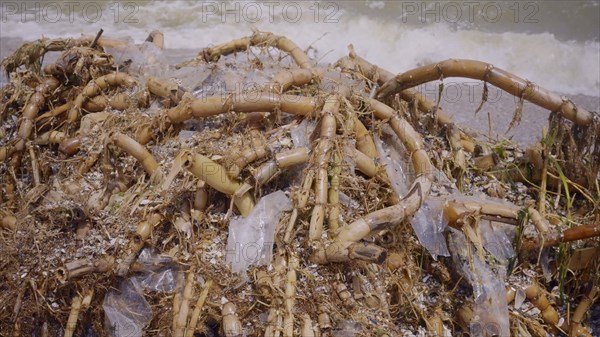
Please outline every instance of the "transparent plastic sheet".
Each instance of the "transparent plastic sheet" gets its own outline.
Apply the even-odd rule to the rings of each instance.
[[[166,78],[176,78],[179,85],[186,89],[191,91],[194,95],[204,89],[203,85],[208,87],[213,84],[206,80],[210,77],[213,71],[210,67],[203,65],[198,67],[184,67],[179,69],[175,69],[171,75]]]
[[[319,90],[322,90],[324,92],[340,92],[340,88],[343,86],[349,88],[363,87],[364,84],[357,80],[353,79],[346,75],[346,74],[334,71],[326,71],[320,76],[319,85]]]
[[[426,248],[436,261],[438,256],[450,256],[448,249],[444,235],[447,222],[443,217],[443,203],[445,199],[450,198],[460,201],[479,201],[484,200],[501,204],[507,204],[506,201],[485,196],[465,196],[459,193],[453,183],[441,171],[435,170],[435,184],[440,192],[450,193],[442,198],[429,197],[411,219],[411,224],[422,246]],[[394,191],[401,196],[407,194],[413,179],[411,168],[408,164],[409,159],[403,146],[393,136],[393,132],[389,126],[383,126],[381,138],[375,134],[375,144],[379,154],[381,163],[384,165]],[[493,225],[483,221],[479,224],[484,242],[484,247],[499,261],[505,264],[515,255],[512,243],[514,236],[514,231],[500,230]]]
[[[242,94],[261,90],[263,86],[267,85],[274,74],[279,71],[278,68],[279,64],[268,58],[262,59],[263,63],[262,69],[256,69],[250,66],[252,63],[236,60],[244,56],[230,55],[225,55],[220,57],[218,63],[223,64],[228,64],[228,67],[219,67],[214,64],[210,64],[191,67],[184,67],[177,69],[171,77],[175,77],[183,87],[191,89],[193,96],[197,98],[202,98],[213,95]]]
[[[193,96],[197,98],[204,98],[215,95],[226,95],[228,91],[235,92],[236,88],[236,83],[242,83],[243,79],[239,73],[231,69],[211,68],[207,67],[208,72],[203,72],[201,75],[202,80],[197,82],[197,84],[193,87],[192,92]],[[191,73],[199,70],[190,70]],[[187,68],[182,68],[188,71]]]
[[[479,258],[477,254],[473,254],[475,247],[467,241],[463,233],[453,228],[448,228],[448,245],[449,249],[452,254],[453,264],[456,269],[473,288],[474,299],[473,308],[474,315],[470,325],[471,336],[476,337],[487,337],[491,336],[510,337],[510,328],[508,314],[508,307],[506,299],[506,290],[504,282],[506,275],[506,271],[505,267],[498,265],[490,266]]]
[[[381,164],[383,164],[393,189],[400,196],[406,195],[414,178],[412,168],[404,146],[398,141],[390,127],[386,125],[382,127],[382,136],[375,135],[374,141],[379,154]],[[443,200],[432,197],[429,197],[422,205],[411,220],[411,224],[420,242],[437,261],[437,256],[450,256],[444,235],[446,223],[442,218],[443,208]],[[442,183],[449,183],[447,177]],[[436,175],[443,175],[440,171]]]
[[[279,190],[261,198],[253,210],[246,218],[240,217],[231,220],[229,226],[229,233],[227,244],[226,262],[231,265],[233,272],[244,274],[250,265],[268,265],[271,263],[275,232],[277,226],[282,212],[292,209],[292,204],[283,191]]]
[[[108,290],[104,299],[103,306],[105,314],[105,327],[111,337],[141,337],[143,334],[143,329],[149,322],[152,316],[152,311],[150,306],[143,296],[141,289],[137,288],[133,282],[129,279],[120,279],[116,288],[112,288]]]
[[[517,288],[515,294],[515,298],[513,304],[514,308],[517,309],[521,308],[521,307],[525,301],[526,297],[526,294],[524,290],[520,288]]]
[[[152,248],[144,248],[140,253],[136,262],[141,267],[142,271],[131,277],[132,281],[139,285],[142,288],[146,290],[170,293],[176,290],[178,281],[181,277],[181,272],[179,266],[170,257],[158,254],[156,250]]]
[[[104,299],[103,306],[105,313],[105,325],[111,337],[129,337],[142,336],[143,329],[152,317],[152,311],[143,294],[143,290],[171,293],[182,287],[183,276],[178,265],[170,257],[161,255],[153,248],[145,248],[139,253],[136,263],[141,270],[128,279],[120,279],[116,287],[108,291]]]
[[[429,197],[414,215],[411,220],[411,224],[420,243],[424,247],[428,250],[432,257],[436,260],[438,256],[450,256],[450,255],[444,234],[448,222],[443,219],[443,208],[444,200],[440,198]]]
[[[153,43],[145,41],[140,47],[140,51],[143,56],[143,62],[140,66],[140,73],[145,75],[156,76],[163,76],[168,74],[169,68],[167,65],[166,59],[164,55],[163,50],[159,48]]]
[[[348,320],[344,320],[339,322],[335,329],[331,332],[334,337],[354,337],[359,336],[362,331],[362,327],[360,323],[355,321]]]
[[[500,263],[505,266],[508,264],[509,260],[513,259],[516,255],[514,248],[514,240],[516,236],[516,227],[481,219],[478,224],[478,230],[483,240],[483,247]],[[484,194],[473,196],[469,196],[463,195],[458,192],[446,197],[447,200],[482,202],[494,204],[514,206],[514,204],[504,200],[490,197]],[[444,218],[444,224],[447,225],[447,220]]]
[[[129,72],[145,78],[152,76],[160,77],[167,76],[169,69],[168,64],[162,50],[152,43],[147,41],[142,43],[139,47],[132,44],[123,49],[107,48],[108,52],[118,57],[117,64],[129,60]]]
[[[251,68],[246,74],[244,78],[244,88],[242,88],[242,92],[250,91],[255,90],[260,90],[264,86],[270,83],[269,79],[275,71],[271,69],[265,69],[261,70],[257,69],[253,69]]]
[[[382,128],[381,137],[375,133],[374,140],[379,156],[381,164],[385,167],[386,172],[390,180],[392,188],[398,195],[402,196],[408,193],[411,183],[415,178],[409,174],[411,173],[405,147],[393,136],[393,132],[389,126],[385,125]]]
[[[310,141],[310,137],[314,130],[316,126],[316,122],[314,120],[310,120],[305,118],[297,127],[293,128],[290,132],[293,143],[295,147],[305,147],[310,149],[311,147]]]
[[[460,194],[457,187],[455,183],[451,180],[440,170],[432,166],[433,174],[433,189],[436,189],[437,194],[446,196],[454,194]]]
[[[504,226],[502,224],[486,220],[479,220],[479,230],[482,236],[484,247],[497,261],[506,266],[510,260],[514,258],[516,254],[513,247],[513,243],[516,233],[514,226],[510,227]]]

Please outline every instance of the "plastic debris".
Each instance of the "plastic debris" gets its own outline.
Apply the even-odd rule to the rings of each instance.
[[[415,214],[411,220],[411,224],[420,243],[428,250],[432,257],[436,260],[438,256],[450,256],[444,234],[448,222],[443,219],[443,200],[439,198],[430,197]]]
[[[510,259],[513,259],[516,255],[514,251],[513,243],[516,235],[516,230],[515,226],[504,225],[500,223],[481,220],[478,224],[478,230],[483,240],[483,247],[501,264],[506,265]],[[471,196],[463,195],[457,192],[450,197],[458,201],[466,201],[485,202],[489,204],[507,205],[512,207],[511,203],[501,199],[489,197],[489,196],[482,194]]]
[[[449,256],[450,254],[447,247],[444,232],[446,225],[442,215],[443,211],[443,200],[430,197],[415,214],[411,222],[411,224],[421,244],[429,251],[433,258],[437,260],[437,256]],[[411,174],[409,162],[406,151],[403,145],[393,136],[393,132],[389,126],[385,125],[382,129],[381,137],[375,134],[375,144],[379,154],[381,163],[384,165],[392,187],[397,194],[401,196],[407,194],[410,184],[414,178]],[[443,175],[440,171],[436,176]],[[443,183],[448,183],[446,179]]]
[[[292,141],[295,147],[304,147],[311,148],[310,137],[314,130],[316,126],[316,122],[312,120],[303,119],[301,123],[290,131]]]
[[[354,337],[359,335],[362,331],[362,327],[360,323],[355,321],[347,320],[342,320],[332,332],[333,337]]]
[[[277,191],[261,198],[258,203],[249,215],[245,218],[239,217],[231,220],[229,226],[229,234],[227,242],[227,251],[226,262],[231,265],[232,271],[238,273],[245,273],[247,269],[250,265],[269,265],[271,262],[275,231],[282,212],[287,210],[291,210],[292,204],[283,191]]]
[[[168,256],[159,255],[154,248],[144,248],[140,252],[136,261],[138,272],[133,276],[127,279],[119,279],[117,287],[108,290],[105,296],[103,304],[105,315],[105,325],[111,337],[129,337],[142,336],[143,329],[152,317],[152,311],[143,294],[143,290],[171,293],[182,287],[182,281],[183,276],[177,264]]]
[[[166,60],[162,50],[152,43],[150,42],[144,42],[138,47],[130,45],[122,51],[114,52],[119,55],[121,60],[128,60],[129,62],[128,69],[129,67],[129,72],[146,78],[151,76],[164,77],[169,77],[168,75],[169,69],[165,62]]]
[[[343,73],[332,71],[326,71],[321,74],[319,84],[319,89],[325,92],[335,92],[342,93],[341,90],[345,87],[350,88],[354,88],[360,85],[360,81],[351,78]]]
[[[513,305],[515,309],[520,309],[523,304],[526,298],[526,295],[524,290],[519,288],[518,290],[517,288],[515,295],[514,303]]]
[[[244,87],[242,88],[242,92],[249,92],[253,90],[260,90],[260,88],[268,84],[270,78],[275,71],[267,68],[267,71],[255,69],[250,69],[246,74],[244,78],[243,83]]]
[[[389,126],[385,125],[381,128],[382,130],[381,137],[376,134],[375,133],[374,140],[380,159],[381,164],[385,167],[386,172],[389,178],[393,190],[400,196],[407,194],[411,183],[414,179],[414,177],[410,175],[410,161],[407,157],[406,151],[403,145],[399,142],[397,138],[393,136],[393,132]]]
[[[500,223],[484,220],[480,220],[478,226],[484,242],[484,248],[499,262],[504,265],[507,265],[510,259],[513,259],[516,255],[513,246],[513,241],[516,234],[514,226],[509,227]]]
[[[178,281],[182,276],[179,266],[170,257],[158,254],[156,250],[152,248],[144,248],[140,253],[137,260],[137,264],[141,267],[141,272],[131,278],[134,283],[146,290],[170,293],[176,290],[178,286]]]
[[[231,70],[223,70],[208,66],[209,67],[203,68],[206,71],[199,74],[198,80],[192,90],[193,97],[200,98],[216,95],[225,95],[227,88],[227,82],[232,82],[225,79],[231,72]]]
[[[175,69],[172,73],[165,77],[165,79],[169,79],[169,81],[173,86],[178,85],[184,88],[192,88],[194,93],[203,84],[209,85],[213,83],[205,83],[205,81],[212,73],[212,69],[208,66],[203,66],[201,67],[184,67],[180,69]],[[177,81],[173,80],[177,78]]]
[[[143,329],[149,322],[152,316],[152,311],[150,306],[142,294],[140,289],[136,288],[133,282],[129,279],[120,280],[117,288],[112,288],[108,290],[104,299],[103,306],[105,314],[105,327],[111,337],[141,337],[143,334]]]
[[[508,314],[508,306],[506,298],[506,291],[504,283],[506,276],[506,270],[504,266],[498,265],[491,266],[481,260],[477,254],[470,254],[475,251],[475,247],[467,241],[463,233],[453,228],[448,227],[448,247],[452,254],[453,262],[457,272],[461,274],[468,283],[472,286],[474,295],[474,306],[473,308],[474,316],[470,324],[471,336],[476,337],[493,336],[506,337],[510,336],[510,328]]]

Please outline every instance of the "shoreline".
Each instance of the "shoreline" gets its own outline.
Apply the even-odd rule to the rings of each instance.
[[[492,137],[496,139],[511,139],[524,148],[536,142],[540,138],[542,128],[548,126],[549,111],[526,101],[523,108],[522,121],[506,134],[507,129],[517,105],[518,99],[511,95],[491,85],[489,87],[489,96],[488,100],[477,114],[474,113],[481,101],[484,82],[454,78],[444,81],[445,88],[439,105],[447,112],[459,126],[478,133],[483,138],[489,138],[489,120],[492,124]],[[589,111],[598,113],[600,109],[600,96],[558,94],[572,100],[575,104]],[[163,56],[172,65],[193,58],[199,51],[190,49],[165,49]],[[17,38],[3,38],[0,42],[0,59],[4,59],[24,42]],[[432,101],[437,101],[438,85],[435,81],[415,88]],[[47,54],[44,63],[51,62],[57,58],[59,53],[53,52]],[[3,71],[0,75],[0,84],[7,83],[6,75]],[[532,79],[539,86],[544,87],[544,83],[539,83]],[[488,111],[491,115],[488,120]]]

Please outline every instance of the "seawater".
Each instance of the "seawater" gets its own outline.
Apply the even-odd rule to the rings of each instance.
[[[272,31],[295,40],[303,48],[312,47],[311,54],[324,62],[332,62],[347,53],[347,44],[353,44],[358,54],[395,73],[420,65],[450,58],[469,58],[483,60],[520,75],[552,90],[567,94],[581,94],[596,96],[600,93],[600,7],[598,1],[320,1],[178,1],[146,1],[2,1],[0,8],[0,39],[10,41],[11,46],[3,45],[3,57],[7,52],[5,48],[15,49],[17,41],[28,41],[44,36],[52,38],[95,34],[100,28],[104,28],[106,36],[128,38],[140,43],[152,29],[161,29],[165,34],[167,48],[189,50],[191,54],[206,46],[249,35],[252,29]]]
[[[600,1],[277,1],[195,1],[189,0],[157,1],[2,1],[0,7],[0,57],[5,57],[23,42],[37,39],[43,36],[51,38],[93,35],[102,28],[106,37],[129,39],[141,43],[153,29],[164,32],[168,58],[174,63],[193,57],[202,48],[252,34],[253,29],[272,32],[289,37],[322,63],[331,63],[348,53],[348,45],[352,44],[359,55],[387,70],[397,73],[422,65],[451,58],[467,58],[485,61],[561,94],[579,97],[587,109],[598,111],[600,92]],[[461,100],[468,94],[470,103],[477,105],[468,85],[461,85]],[[505,110],[510,112],[503,120],[510,120],[510,113],[514,108],[514,100],[508,100],[513,105]],[[434,98],[437,85],[425,90]],[[456,83],[462,83],[460,79],[451,79]]]

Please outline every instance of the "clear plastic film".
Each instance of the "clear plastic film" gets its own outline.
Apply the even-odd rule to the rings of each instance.
[[[244,273],[250,265],[270,265],[272,258],[272,253],[276,228],[279,222],[280,217],[283,211],[291,210],[292,204],[284,192],[280,190],[262,197],[249,215],[245,218],[239,217],[230,221],[229,228],[229,234],[227,242],[227,250],[226,259],[227,263],[231,265],[232,271],[238,273]]]
[[[421,245],[426,248],[436,261],[438,256],[450,256],[444,234],[448,222],[443,219],[443,206],[444,200],[439,198],[429,197],[422,205],[411,220],[411,224]]]
[[[103,307],[105,314],[105,327],[111,337],[141,337],[143,334],[143,329],[149,322],[152,316],[152,311],[150,306],[143,296],[141,289],[137,288],[130,279],[121,279],[118,283],[116,288],[110,288],[107,292],[103,303]]]
[[[493,336],[510,337],[510,329],[505,285],[506,271],[504,266],[496,264],[489,264],[481,259],[475,252],[475,247],[467,240],[462,232],[452,228],[448,228],[448,247],[452,254],[453,264],[459,274],[472,286],[474,298],[473,307],[474,315],[470,323],[471,337],[486,337]]]
[[[159,255],[154,248],[143,248],[136,261],[136,271],[131,277],[124,279],[119,279],[116,286],[108,290],[104,298],[103,307],[105,314],[105,327],[111,337],[131,337],[142,336],[144,327],[148,324],[152,316],[152,309],[144,297],[144,290],[171,293],[182,287],[182,274],[177,264],[168,256]]]
[[[169,256],[159,255],[153,248],[144,248],[140,253],[136,262],[141,271],[131,277],[132,281],[137,283],[142,288],[149,291],[154,291],[170,293],[176,290],[179,277],[181,272],[179,267]]]

